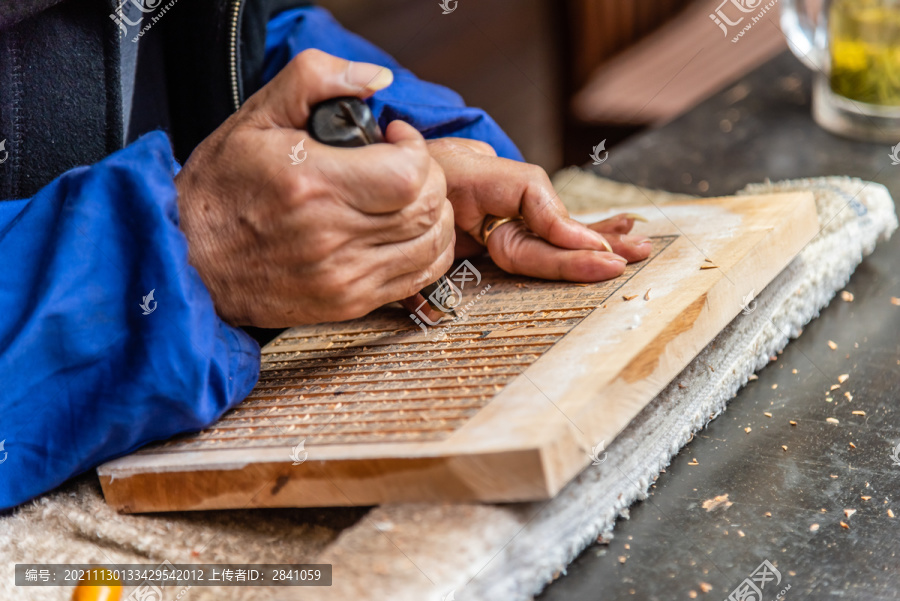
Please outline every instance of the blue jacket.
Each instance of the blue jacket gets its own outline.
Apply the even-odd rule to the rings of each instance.
[[[0,510],[14,507],[109,459],[131,452],[148,443],[205,427],[243,399],[254,386],[259,374],[259,346],[249,335],[219,319],[204,283],[188,261],[187,241],[178,227],[177,193],[173,178],[178,169],[166,134],[156,130],[96,164],[68,171],[28,199],[0,202],[0,371]],[[283,11],[268,24],[264,77],[269,80],[297,53],[311,46],[344,58],[387,65],[395,72],[394,84],[368,101],[382,126],[397,118],[410,122],[427,137],[460,136],[483,140],[493,145],[501,156],[522,159],[514,145],[482,110],[466,107],[459,96],[446,88],[419,80],[382,51],[340,27],[326,11],[315,7]]]

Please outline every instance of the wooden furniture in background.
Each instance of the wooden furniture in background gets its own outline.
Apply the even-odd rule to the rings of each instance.
[[[636,0],[632,3],[613,0],[568,0],[567,24],[569,29],[567,88],[571,101],[564,107],[564,162],[579,164],[587,160],[591,147],[606,138],[608,148],[646,127],[657,127],[671,121],[786,48],[786,44],[778,26],[778,7],[771,8],[736,44],[731,41],[738,28],[734,27],[727,37],[709,17],[721,4],[720,0]],[[757,14],[747,14],[746,21]]]
[[[628,48],[595,70],[575,95],[572,107],[573,115],[579,122],[660,126],[689,110],[710,96],[787,48],[785,39],[778,25],[778,10],[771,10],[736,42],[732,41],[739,28],[733,27],[730,35],[725,36],[708,16],[715,5],[702,1],[692,3],[685,11],[637,44]],[[749,24],[751,14],[744,19]]]
[[[599,66],[636,43],[670,19],[691,2],[690,0],[565,0],[566,9],[565,22],[568,30],[566,38],[567,46],[566,51],[568,62],[567,92],[572,96],[585,85]]]
[[[107,463],[98,470],[107,502],[123,512],[144,512],[259,507],[345,506],[420,501],[518,501],[550,498],[592,461],[591,449],[614,438],[742,309],[748,295],[765,287],[818,232],[818,221],[811,193],[684,201],[638,209],[652,221],[637,230],[657,238],[652,259],[632,266],[617,280],[594,284],[548,282],[503,274],[488,262],[476,264],[481,275],[464,286],[465,318],[423,333],[403,310],[386,308],[359,320],[290,329],[264,348],[261,380],[248,398],[211,428]]]

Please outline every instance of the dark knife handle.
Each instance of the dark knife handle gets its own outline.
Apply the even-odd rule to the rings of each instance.
[[[367,104],[359,98],[353,97],[340,97],[321,102],[313,107],[308,122],[308,129],[313,138],[318,142],[328,145],[342,147],[358,147],[378,143],[383,143],[384,139],[380,128]]]

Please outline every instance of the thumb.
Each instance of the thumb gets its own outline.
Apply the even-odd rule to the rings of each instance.
[[[399,160],[405,165],[415,167],[423,176],[430,169],[432,160],[428,152],[427,142],[419,131],[409,124],[400,120],[396,120],[389,123],[384,132],[384,141],[392,145],[405,156],[399,156],[394,160]]]
[[[391,69],[370,63],[354,62],[339,58],[316,49],[308,49],[298,54],[265,86],[251,100],[254,105],[264,109],[264,113],[269,116],[276,126],[304,129],[312,106],[325,100],[342,96],[354,96],[363,99],[390,85],[394,79]]]
[[[413,126],[401,120],[396,120],[389,123],[384,133],[384,137],[386,142],[399,145],[408,144],[413,144],[422,149],[428,148],[421,133]]]

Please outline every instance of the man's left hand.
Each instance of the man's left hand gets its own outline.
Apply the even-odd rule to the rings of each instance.
[[[651,242],[647,237],[629,235],[635,219],[625,214],[587,227],[570,218],[544,170],[537,166],[497,157],[492,147],[484,142],[460,138],[442,138],[428,141],[429,152],[442,168],[446,176],[449,201],[453,206],[457,231],[456,257],[472,256],[485,250],[480,242],[482,225],[487,216],[524,218],[500,225],[488,238],[487,249],[495,263],[506,272],[554,280],[593,282],[614,278],[622,274],[627,263],[646,259],[651,251]]]

